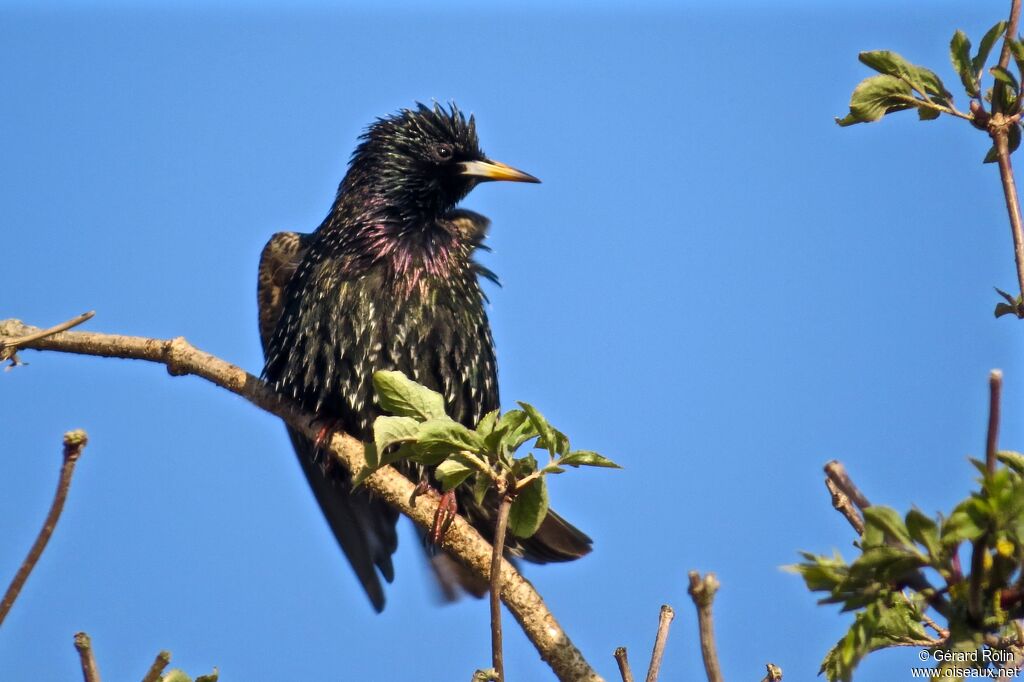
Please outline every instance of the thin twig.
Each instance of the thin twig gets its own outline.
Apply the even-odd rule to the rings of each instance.
[[[990,372],[989,381],[990,396],[989,407],[989,416],[986,443],[986,474],[991,477],[996,471],[998,446],[998,437],[1000,421],[1000,409],[1002,382],[1002,370],[995,369]]]
[[[708,682],[723,682],[721,671],[718,660],[714,634],[713,612],[712,608],[715,595],[720,585],[713,573],[708,573],[702,578],[697,571],[690,571],[688,575],[689,579],[689,586],[688,591],[697,609],[701,651]]]
[[[832,503],[833,507],[843,515],[854,529],[858,536],[863,534],[865,529],[864,521],[858,510],[854,507],[849,498],[838,486],[832,478],[826,476],[825,483],[831,495]]]
[[[660,611],[658,628],[647,675],[646,682],[657,682],[663,657],[669,631],[670,625],[674,617],[674,610],[668,605],[662,605]]]
[[[1000,417],[1000,404],[1002,381],[1002,374],[1000,370],[991,370],[989,379],[990,397],[989,416],[986,440],[986,479],[990,479],[996,473],[997,457],[998,432]],[[984,566],[987,550],[987,536],[983,534],[972,543],[971,572],[968,589],[968,613],[977,623],[983,616],[982,592],[985,570]]]
[[[1024,221],[1022,221],[1021,213],[1010,156],[1007,124],[1002,119],[1002,115],[996,114],[992,118],[989,128],[990,135],[996,147],[998,167],[1013,238],[1015,260],[1021,297],[1024,297]],[[1018,304],[1018,317],[1022,313]]]
[[[2,624],[39,559],[53,533],[64,506],[76,464],[88,440],[85,431],[78,430],[65,433],[63,439],[63,461],[55,494],[43,526],[29,552],[0,602],[0,624]]]
[[[1018,32],[1018,28],[1021,10],[1021,0],[1011,0],[1011,6],[1009,18],[1004,40],[998,64],[1004,69],[1008,67],[1011,56],[1011,51],[1008,43],[1005,38],[1016,38]]]
[[[862,510],[870,506],[870,503],[866,497],[853,482],[849,476],[843,464],[837,460],[832,460],[825,465],[824,469],[826,474],[855,505],[858,509]]]
[[[619,669],[622,682],[634,682],[634,678],[628,662],[627,651],[625,647],[617,647],[614,653],[615,658]]]
[[[171,658],[171,653],[165,650],[158,653],[153,663],[141,682],[159,682],[162,672],[170,662]]]
[[[988,132],[994,143],[1003,191],[1011,228],[1020,294],[1018,301],[1024,302],[1024,225],[1022,225],[1021,211],[1010,157],[1009,142],[1009,129],[1017,123],[1002,115],[1002,112],[994,112],[988,123]],[[1011,0],[1010,14],[998,65],[1004,69],[1008,67],[1011,56],[1009,40],[1017,37],[1021,8],[1021,0]],[[1018,304],[1016,312],[1019,318],[1024,316],[1024,304]]]
[[[75,633],[74,640],[74,645],[79,654],[81,666],[84,682],[101,682],[101,680],[98,668],[91,645],[91,641],[88,635],[84,632]]]
[[[34,341],[68,330],[81,324],[95,316],[95,311],[89,311],[52,327],[34,332],[23,337],[0,339],[0,362],[10,359],[19,347],[22,347]]]
[[[24,344],[24,348],[74,353],[95,356],[144,360],[165,365],[172,376],[195,375],[244,398],[257,407],[281,418],[295,431],[311,439],[318,437],[314,416],[277,394],[256,377],[221,359],[197,349],[181,338],[170,340],[72,331],[58,334]],[[506,560],[501,567],[503,601],[544,660],[560,680],[596,682],[602,680],[577,649],[531,584]],[[366,479],[363,485],[385,503],[408,517],[421,529],[430,530],[436,514],[439,497],[433,490],[418,497],[414,506],[411,501],[415,484],[392,467],[386,465]],[[480,578],[488,579],[493,548],[462,517],[456,517],[441,546]],[[338,465],[350,472],[362,470],[366,466],[363,444],[347,434],[334,432],[324,447]],[[0,321],[0,337],[22,337],[38,330],[15,320]]]
[[[761,682],[781,682],[783,679],[782,669],[778,666],[769,662],[766,666],[766,674]]]
[[[501,500],[498,510],[495,532],[492,548],[492,559],[490,567],[490,614],[492,657],[492,667],[497,673],[499,682],[505,682],[502,639],[501,606],[500,596],[501,590],[501,570],[505,538],[512,498],[507,489],[507,485],[502,485],[506,490],[500,490]]]

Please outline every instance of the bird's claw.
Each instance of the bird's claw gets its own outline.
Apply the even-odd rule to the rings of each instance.
[[[458,511],[458,507],[454,491],[449,491],[443,494],[439,502],[438,507],[428,539],[431,546],[439,546],[452,523]]]

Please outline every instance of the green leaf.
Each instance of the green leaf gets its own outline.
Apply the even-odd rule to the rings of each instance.
[[[366,451],[368,465],[373,469],[386,463],[380,461],[380,457],[388,452],[389,448],[395,445],[416,441],[420,427],[420,422],[411,417],[397,416],[379,416],[373,422],[374,448]],[[373,461],[369,458],[373,452]]]
[[[787,566],[787,570],[797,573],[803,578],[808,590],[815,592],[832,592],[848,578],[849,568],[845,561],[837,552],[831,557],[800,552],[806,561],[804,563]]]
[[[829,681],[850,682],[855,668],[867,654],[880,649],[898,646],[928,646],[931,642],[918,620],[919,616],[913,608],[894,596],[890,603],[876,602],[871,604],[856,616],[854,623],[843,638],[836,644],[823,661],[820,672],[824,672]]]
[[[191,677],[183,671],[179,669],[173,669],[163,674],[161,678],[162,682],[192,682]]]
[[[1011,53],[1017,66],[1018,70],[1021,74],[1024,74],[1024,43],[1016,39],[1010,39],[1006,41],[1010,48]]]
[[[908,547],[913,545],[912,540],[907,528],[898,512],[888,506],[874,505],[864,509],[864,517],[866,525],[878,528],[884,533],[886,537]]]
[[[479,422],[476,428],[476,431],[480,436],[485,438],[491,434],[495,429],[499,412],[498,410],[494,410],[484,415]]]
[[[567,436],[559,430],[552,427],[554,435],[554,443],[550,444],[546,441],[544,436],[540,437],[537,442],[537,447],[545,449],[554,456],[564,456],[569,450],[570,444]]]
[[[477,505],[482,505],[487,492],[491,486],[491,479],[486,475],[481,472],[478,472],[474,480],[473,493],[474,499]]]
[[[420,427],[417,440],[418,443],[428,446],[432,444],[443,444],[461,450],[466,450],[476,453],[485,451],[485,445],[483,440],[478,434],[459,423],[445,419],[434,419],[423,423]]]
[[[913,96],[910,85],[898,78],[888,75],[877,75],[864,80],[854,89],[850,103],[850,112],[844,119],[836,119],[837,124],[843,127],[860,123],[877,121],[887,114],[917,106],[917,101]]]
[[[496,449],[499,445],[511,451],[515,451],[524,443],[539,435],[525,412],[521,410],[512,410],[502,415],[494,432],[487,442],[489,447]],[[498,442],[492,442],[496,435]]]
[[[973,541],[980,537],[984,534],[988,526],[987,504],[977,498],[972,497],[959,504],[950,515],[942,524],[940,536],[944,546],[951,547],[965,541]]]
[[[219,676],[219,671],[215,668],[210,674],[197,677],[194,682],[218,682]]]
[[[588,466],[612,468],[623,468],[611,460],[595,452],[586,450],[577,450],[567,454],[558,461],[558,464],[562,466]]]
[[[437,464],[451,455],[461,451],[467,450],[474,453],[483,453],[486,449],[484,440],[476,433],[468,429],[462,425],[447,418],[441,419],[432,419],[422,423],[419,428],[417,440],[413,447],[415,453],[414,460],[428,465]]]
[[[997,458],[1000,462],[1009,467],[1019,475],[1024,475],[1024,454],[1013,451],[999,451],[997,454]]]
[[[539,435],[541,441],[546,444],[543,446],[551,452],[552,457],[556,456],[556,448],[558,441],[553,428],[538,410],[531,405],[522,401],[518,401],[518,403],[525,413],[532,426],[534,431]]]
[[[444,491],[446,492],[451,490],[459,485],[477,470],[472,466],[465,462],[464,458],[457,454],[451,456],[439,464],[434,470],[434,475],[441,484]]]
[[[995,66],[990,69],[990,73],[999,81],[1013,88],[1014,91],[1019,91],[1019,86],[1017,80],[1009,70],[999,66]]]
[[[1006,315],[1012,315],[1024,318],[1024,304],[1019,296],[1015,297],[1008,293],[997,288],[994,289],[1008,302],[996,304],[995,313],[996,318]]]
[[[379,371],[374,373],[373,380],[377,398],[383,410],[395,415],[415,418],[421,421],[446,418],[443,396],[413,381],[399,371]]]
[[[969,96],[977,98],[980,94],[980,87],[977,80],[976,73],[970,56],[971,44],[969,39],[963,31],[957,29],[950,43],[950,56],[954,67],[958,74],[965,89]]]
[[[1000,21],[991,28],[985,35],[980,43],[978,52],[972,61],[972,67],[974,72],[979,80],[986,62],[993,46],[998,38],[1006,31],[1007,21]]]
[[[532,474],[538,470],[538,463],[532,453],[529,453],[525,456],[515,460],[512,469],[512,473],[515,478],[521,479]]]
[[[945,88],[937,74],[927,68],[912,64],[895,52],[882,50],[876,51],[861,52],[859,58],[861,62],[883,74],[892,76],[902,80],[924,95],[935,95],[946,101],[951,95]]]
[[[519,538],[529,538],[536,532],[548,512],[548,495],[545,477],[535,479],[516,495],[509,512],[509,530]]]
[[[940,555],[941,547],[939,540],[938,523],[917,509],[912,509],[906,516],[906,526],[911,538],[926,548],[930,557],[934,559]]]

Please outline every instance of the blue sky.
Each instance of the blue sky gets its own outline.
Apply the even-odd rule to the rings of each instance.
[[[613,648],[626,645],[637,669],[649,654],[661,602],[677,607],[662,679],[701,679],[694,612],[685,591],[687,569],[716,572],[723,585],[715,607],[725,677],[760,680],[767,660],[782,665],[788,679],[810,679],[850,618],[815,604],[798,579],[778,569],[804,550],[851,553],[852,532],[832,509],[821,481],[824,461],[841,458],[873,502],[932,512],[947,509],[973,485],[967,457],[983,448],[988,369],[1006,371],[1005,415],[1024,410],[1022,323],[992,318],[996,286],[1012,290],[1016,276],[996,168],[981,165],[987,139],[959,121],[918,122],[912,114],[845,130],[832,123],[867,70],[855,60],[858,50],[888,48],[936,69],[952,89],[947,40],[958,27],[976,39],[1003,15],[1008,3],[937,4],[902,1],[882,3],[653,3],[626,11],[615,6],[474,10],[466,3],[429,13],[398,1],[381,8],[224,2],[203,11],[187,4],[17,7],[0,10],[0,193],[5,227],[1,314],[45,326],[95,308],[89,329],[161,337],[178,336],[256,373],[262,367],[255,320],[255,262],[268,235],[282,229],[312,230],[326,213],[358,134],[374,118],[421,100],[452,100],[475,114],[484,150],[543,179],[542,186],[485,185],[464,202],[493,219],[491,266],[505,285],[489,289],[504,401],[529,400],[581,447],[600,451],[626,466],[622,472],[584,471],[552,481],[553,506],[595,538],[595,553],[572,565],[525,568],[577,645],[608,679],[616,679]],[[489,661],[486,603],[438,606],[420,549],[406,521],[385,613],[374,615],[322,521],[278,421],[196,378],[170,379],[159,366],[26,352],[27,366],[0,376],[0,582],[14,573],[45,515],[58,469],[60,434],[80,426],[91,434],[61,525],[0,634],[0,679],[65,680],[78,676],[72,633],[90,632],[106,679],[139,679],[160,648],[194,675],[218,665],[224,679],[461,680]],[[512,680],[548,679],[545,667],[509,619],[508,674]],[[908,679],[913,651],[877,654],[858,679]],[[1003,426],[1003,446],[1024,449],[1024,426],[1010,419]]]

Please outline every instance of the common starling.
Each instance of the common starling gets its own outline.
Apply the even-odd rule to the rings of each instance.
[[[540,182],[532,176],[485,157],[479,146],[473,117],[467,119],[453,104],[448,108],[421,105],[375,121],[363,134],[328,215],[312,234],[278,233],[264,246],[259,269],[259,323],[266,361],[263,376],[278,393],[298,401],[303,408],[364,442],[372,441],[372,422],[382,412],[374,397],[372,374],[378,370],[397,370],[444,395],[448,415],[470,428],[499,405],[496,363],[479,277],[496,279],[493,273],[474,260],[474,251],[483,248],[489,220],[455,206],[481,181]],[[362,488],[352,490],[350,474],[328,462],[312,441],[289,431],[299,462],[332,530],[377,612],[386,602],[378,573],[389,582],[393,579],[392,555],[397,548],[396,512]],[[574,560],[590,551],[592,540],[552,511],[531,539],[508,538],[508,554],[538,563]],[[460,513],[489,540],[493,536],[495,500],[486,498],[480,506],[469,491],[456,493]],[[449,597],[454,582],[477,594],[480,587],[441,554],[435,568]],[[412,480],[421,480],[419,467],[405,461],[398,466]]]

